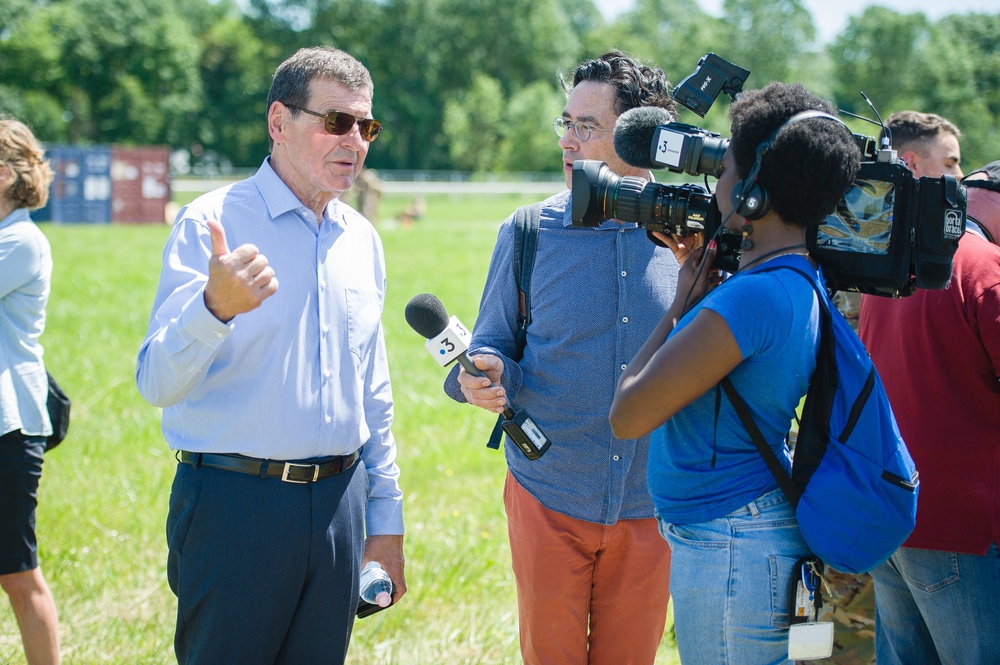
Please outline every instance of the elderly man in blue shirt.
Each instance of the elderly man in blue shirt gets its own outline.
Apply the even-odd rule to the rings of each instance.
[[[302,49],[277,68],[269,94],[267,122],[272,151],[254,177],[200,197],[181,211],[164,251],[163,267],[149,328],[138,355],[137,384],[147,401],[163,409],[163,434],[179,460],[171,495],[167,527],[169,585],[179,598],[174,650],[180,663],[343,663],[352,629],[362,562],[379,561],[395,583],[393,601],[404,594],[402,503],[391,427],[393,407],[381,320],[386,280],[381,241],[368,221],[337,198],[352,185],[381,126],[371,117],[373,84],[365,66],[344,52],[327,48]]]
[[[473,376],[456,366],[444,384],[449,396],[499,414],[507,402],[528,412],[553,443],[543,457],[529,462],[515,445],[505,447],[509,471],[504,492],[513,567],[517,586],[522,657],[527,665],[652,664],[664,629],[669,593],[669,549],[659,533],[645,482],[649,436],[624,441],[613,436],[607,417],[618,378],[673,301],[678,266],[671,252],[650,242],[643,228],[610,220],[595,228],[572,227],[570,191],[543,201],[530,293],[531,318],[522,359],[514,362],[519,298],[513,272],[513,217],[501,225],[468,353],[488,378]],[[650,172],[628,166],[614,153],[613,131],[618,115],[638,106],[658,106],[675,111],[664,73],[615,50],[576,67],[563,114],[555,122],[568,187],[576,159],[605,160],[616,174],[650,178]]]

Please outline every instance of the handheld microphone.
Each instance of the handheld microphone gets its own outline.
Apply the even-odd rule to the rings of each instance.
[[[655,159],[656,155],[654,136],[659,126],[670,124],[674,120],[667,110],[659,107],[641,106],[626,111],[618,118],[613,133],[614,149],[617,155],[630,166],[647,169],[660,169],[666,166]]]
[[[441,366],[446,366],[455,360],[469,373],[475,376],[486,376],[474,363],[467,353],[472,336],[454,315],[449,317],[441,301],[433,294],[425,293],[413,297],[407,304],[404,312],[407,323],[417,332],[428,339],[424,346]],[[504,406],[501,428],[529,460],[539,459],[551,445],[550,440],[524,410],[515,412],[508,404]]]
[[[718,134],[690,125],[673,121],[670,112],[658,107],[636,107],[625,112],[617,120],[613,135],[615,153],[630,166],[646,169],[667,169],[676,173],[687,173],[691,175],[710,175],[717,178],[721,175],[721,164],[729,142]]]
[[[477,368],[467,354],[472,335],[455,316],[449,317],[441,301],[435,295],[424,293],[413,297],[407,304],[404,314],[409,325],[417,332],[428,339],[424,346],[442,368],[456,360],[464,367],[467,372],[475,376],[486,376],[483,372]]]

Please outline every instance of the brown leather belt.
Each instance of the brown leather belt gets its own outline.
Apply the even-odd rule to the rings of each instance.
[[[285,482],[301,484],[315,482],[324,478],[339,474],[351,468],[360,457],[360,449],[348,455],[319,459],[314,463],[304,463],[262,459],[239,455],[214,453],[197,453],[186,451],[178,451],[177,460],[182,463],[231,471],[254,475],[264,478],[279,478]]]

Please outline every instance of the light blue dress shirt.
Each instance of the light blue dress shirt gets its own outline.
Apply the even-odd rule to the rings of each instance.
[[[27,209],[19,208],[0,221],[0,435],[19,430],[28,435],[48,436],[53,432],[46,408],[48,382],[39,338],[44,330],[46,316],[45,309],[49,295],[52,269],[51,249],[47,239],[31,220]]]
[[[164,250],[161,277],[147,334],[138,353],[137,385],[145,400],[163,408],[162,432],[171,448],[199,452],[236,453],[259,458],[289,460],[348,454],[360,448],[369,479],[367,535],[403,534],[403,525],[395,442],[391,432],[393,405],[381,319],[386,283],[382,244],[371,223],[339,199],[330,202],[318,227],[315,214],[299,201],[265,161],[254,177],[206,194],[182,209]],[[247,243],[257,246],[275,272],[279,289],[258,308],[223,324],[208,311],[203,300],[212,243],[206,221],[214,219],[222,223],[230,250]]]

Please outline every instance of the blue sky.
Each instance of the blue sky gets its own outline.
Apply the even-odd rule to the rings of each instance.
[[[992,13],[1000,12],[1000,2],[996,0],[836,0],[802,0],[804,5],[812,12],[819,38],[825,42],[829,41],[845,28],[849,17],[860,15],[866,6],[877,5],[889,7],[900,13],[922,12],[933,20],[950,13],[968,13],[974,11]],[[595,0],[595,3],[605,16],[610,18],[634,6],[634,0]],[[721,14],[723,0],[697,0],[705,12],[717,16]]]

